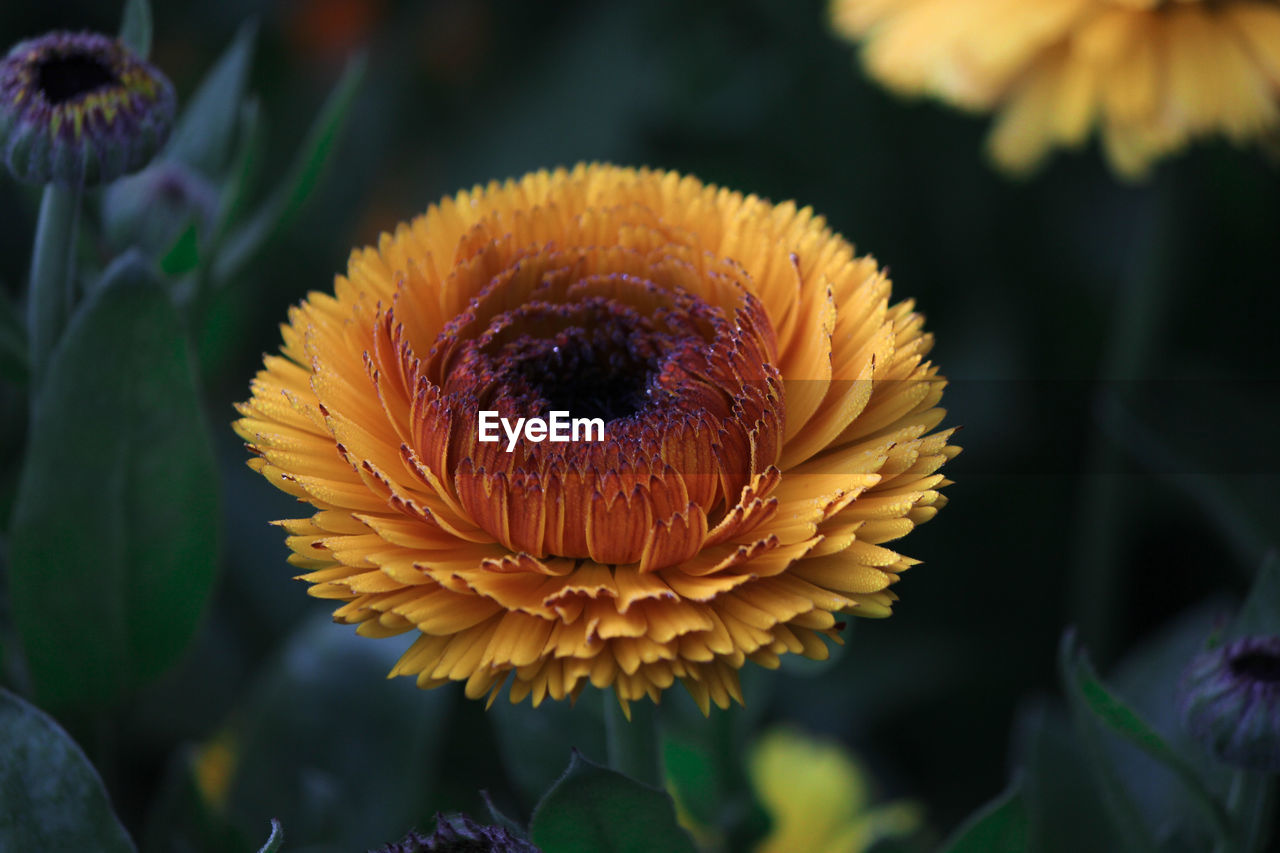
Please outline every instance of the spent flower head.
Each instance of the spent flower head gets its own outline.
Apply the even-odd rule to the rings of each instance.
[[[161,72],[118,39],[95,33],[54,32],[17,44],[0,63],[0,156],[11,173],[24,182],[92,185],[107,182],[143,167],[167,141],[174,119],[176,101],[173,86]]]

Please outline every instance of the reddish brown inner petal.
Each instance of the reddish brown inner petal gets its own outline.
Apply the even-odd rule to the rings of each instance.
[[[409,446],[424,476],[438,481],[471,519],[506,548],[540,558],[555,556],[659,569],[695,554],[712,526],[734,508],[749,483],[777,461],[784,433],[785,409],[771,323],[740,268],[705,258],[698,269],[688,258],[616,248],[514,251],[497,240],[456,270],[450,286],[466,287],[475,296],[445,326],[421,361],[389,311],[373,355],[380,375],[398,376],[412,389]],[[494,411],[510,422],[566,410],[571,418],[598,418],[604,422],[604,441],[550,442],[517,441],[511,451],[501,430],[497,442],[479,442],[479,412]]]

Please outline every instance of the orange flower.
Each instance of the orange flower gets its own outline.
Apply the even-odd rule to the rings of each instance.
[[[1096,128],[1111,166],[1125,178],[1142,177],[1156,160],[1201,137],[1220,133],[1238,144],[1272,134],[1280,123],[1280,5],[1271,0],[866,0],[830,0],[833,27],[847,38],[864,42],[863,59],[869,72],[892,90],[908,95],[929,94],[964,108],[999,112],[988,146],[996,162],[1013,173],[1035,169],[1053,146],[1080,146]]]
[[[682,680],[703,709],[741,699],[736,670],[748,659],[772,668],[787,651],[822,659],[844,613],[886,617],[896,596],[888,588],[915,561],[883,546],[934,515],[942,503],[940,466],[959,451],[938,431],[943,380],[924,358],[932,343],[910,301],[889,306],[889,279],[807,209],[767,203],[669,172],[582,165],[457,194],[353,256],[333,295],[312,293],[283,326],[283,356],[268,356],[235,427],[257,455],[250,464],[279,487],[317,508],[313,517],[280,522],[314,596],[342,601],[334,616],[370,637],[421,632],[391,674],[413,674],[422,688],[464,679],[468,697],[494,696],[510,678],[511,700],[575,697],[588,681],[628,703]],[[559,410],[605,421],[604,441],[480,441],[480,414],[489,410],[513,422]]]

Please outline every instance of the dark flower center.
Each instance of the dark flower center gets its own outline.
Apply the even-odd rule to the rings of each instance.
[[[1230,658],[1231,671],[1235,676],[1257,682],[1270,683],[1280,683],[1280,655],[1270,651],[1258,650],[1251,650]]]
[[[566,410],[576,417],[601,418],[607,422],[638,413],[646,402],[649,382],[659,368],[662,352],[653,329],[636,329],[620,318],[613,317],[594,327],[574,327],[560,332],[552,339],[524,339],[519,342],[516,371],[546,403],[549,410]]]
[[[62,55],[56,55],[40,60],[36,67],[37,83],[38,88],[50,104],[57,105],[105,87],[117,85],[119,80],[112,70],[97,57],[87,53],[80,52]]]

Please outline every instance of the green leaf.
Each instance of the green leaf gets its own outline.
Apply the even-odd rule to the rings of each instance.
[[[291,166],[287,177],[251,219],[231,234],[214,264],[213,276],[215,283],[224,283],[233,277],[263,245],[285,230],[294,220],[319,182],[328,164],[366,70],[366,57],[361,53],[349,61],[341,77],[312,126],[298,156]]]
[[[173,277],[179,277],[198,268],[200,257],[198,235],[196,223],[193,219],[177,237],[160,262],[161,269],[167,275]]]
[[[529,703],[513,704],[504,700],[495,702],[486,715],[505,767],[512,781],[527,803],[534,803],[563,773],[567,757],[575,750],[595,760],[603,761],[606,757],[602,697],[598,690],[585,693],[576,703],[546,701],[536,708]]]
[[[1090,722],[1101,723],[1133,744],[1173,772],[1192,796],[1194,803],[1209,819],[1221,839],[1230,835],[1229,822],[1221,804],[1205,787],[1197,771],[1166,743],[1164,739],[1131,708],[1107,689],[1099,679],[1085,650],[1077,646],[1074,632],[1068,631],[1063,638],[1060,649],[1060,666],[1066,689],[1081,735],[1089,741],[1099,779],[1107,789],[1107,803],[1123,810],[1118,821],[1119,829],[1135,831],[1146,826],[1123,788],[1096,738],[1096,731]],[[1142,846],[1153,849],[1155,844],[1148,839]]]
[[[66,850],[120,853],[136,849],[113,811],[102,782],[78,745],[44,712],[0,688],[0,851],[43,851]]]
[[[530,830],[531,841],[546,853],[647,853],[658,849],[667,853],[694,853],[695,847],[690,837],[677,823],[673,801],[665,792],[634,781],[616,772],[592,763],[575,752],[565,773],[540,802],[533,815]]]
[[[206,76],[177,123],[166,151],[166,156],[183,162],[211,178],[219,177],[227,164],[247,77],[257,26],[251,22],[242,26],[226,51]]]
[[[284,834],[283,827],[280,821],[273,818],[270,822],[270,834],[267,840],[260,849],[258,853],[275,853],[280,849],[284,842]]]
[[[1273,550],[1266,557],[1255,579],[1249,594],[1240,612],[1230,628],[1231,638],[1262,634],[1280,635],[1280,556]]]
[[[278,818],[287,828],[290,848],[324,844],[327,849],[365,850],[403,836],[407,827],[427,824],[434,811],[433,776],[449,726],[450,694],[445,690],[421,692],[411,678],[386,679],[410,638],[373,640],[357,635],[350,626],[333,624],[327,612],[304,624],[290,638],[280,657],[270,663],[246,704],[236,710],[229,738],[235,762],[227,797],[227,811],[246,834],[256,835],[269,819]]]
[[[202,853],[244,853],[252,848],[247,836],[229,823],[216,804],[209,802],[209,793],[202,791],[198,778],[197,752],[192,746],[175,751],[151,800],[145,825],[139,839],[139,846],[144,853],[173,853],[177,851],[198,851]],[[260,837],[261,828],[257,827],[253,837]]]
[[[0,376],[16,384],[22,385],[27,382],[29,374],[29,346],[25,329],[17,308],[10,299],[3,286],[0,284]]]
[[[152,41],[153,25],[152,13],[148,0],[126,0],[120,32],[120,39],[145,60],[149,55]]]
[[[182,654],[196,629],[217,567],[218,520],[217,473],[182,325],[164,289],[135,253],[113,263],[73,320],[51,361],[45,383],[33,406],[30,445],[19,486],[11,532],[11,604],[36,693],[47,706],[61,709],[106,704],[164,671]]]
[[[1015,780],[1007,790],[973,814],[957,829],[941,849],[945,853],[1024,853],[1028,848],[1030,838],[1028,809],[1023,796],[1021,780]]]
[[[215,243],[220,241],[232,223],[237,222],[244,211],[260,170],[266,147],[266,136],[260,101],[250,96],[242,104],[240,114],[240,137],[234,162],[221,194],[222,200],[214,233]]]

